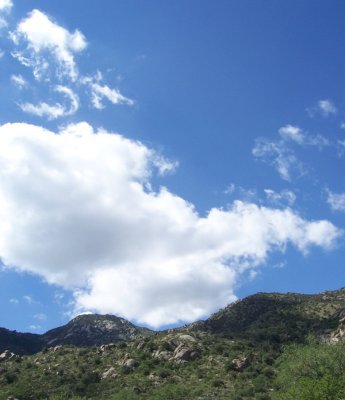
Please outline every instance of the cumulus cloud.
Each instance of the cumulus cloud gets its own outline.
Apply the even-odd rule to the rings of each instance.
[[[336,193],[329,191],[328,192],[328,196],[327,201],[333,210],[338,211],[345,211],[345,193]]]
[[[76,54],[85,49],[87,45],[84,35],[78,30],[71,32],[56,23],[45,14],[35,8],[28,16],[19,23],[16,29],[10,35],[17,49],[11,54],[16,58],[24,65],[32,68],[35,78],[39,80],[52,68],[54,68],[57,76],[61,78],[65,76],[74,81],[78,78],[78,69],[74,58]]]
[[[151,175],[170,163],[142,143],[130,140],[118,134],[94,129],[86,123],[70,125],[55,133],[37,126],[17,123],[1,125],[0,130],[0,223],[0,256],[6,266],[37,274],[48,281],[74,291],[76,310],[114,313],[155,327],[170,323],[195,320],[235,299],[234,288],[241,273],[254,270],[265,262],[272,251],[283,251],[290,244],[306,254],[312,245],[330,250],[342,232],[327,220],[307,221],[290,209],[274,209],[236,200],[228,209],[213,208],[204,216],[200,216],[192,204],[163,187],[156,191],[150,189]]]
[[[45,117],[49,120],[56,119],[60,117],[67,116],[75,114],[79,107],[79,100],[77,95],[69,88],[61,85],[57,85],[54,89],[55,92],[60,93],[69,101],[69,106],[68,108],[60,103],[58,103],[51,105],[45,102],[41,102],[37,104],[27,103],[19,104],[19,106],[23,112],[37,116],[41,117]]]
[[[0,11],[8,11],[13,7],[13,3],[12,0],[0,0]]]

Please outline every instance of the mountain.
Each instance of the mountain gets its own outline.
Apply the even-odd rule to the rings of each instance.
[[[291,293],[284,294],[274,293],[260,293],[253,295],[229,305],[211,316],[207,321],[196,323],[196,328],[223,335],[229,338],[244,338],[256,341],[268,341],[282,343],[292,341],[303,341],[309,334],[324,335],[329,334],[342,323],[341,319],[345,314],[345,287],[339,290],[310,295]]]
[[[28,354],[32,354],[36,353],[41,350],[44,344],[42,339],[40,335],[28,333],[21,333],[3,328],[0,328],[0,352],[3,352],[5,350],[9,350],[14,353],[19,355]]]
[[[344,397],[326,395],[319,397],[284,396],[283,390],[294,390],[295,383],[289,375],[291,371],[300,384],[311,382],[298,379],[304,373],[308,373],[308,379],[330,379],[336,373],[337,391],[345,389],[345,365],[342,361],[345,353],[345,289],[312,295],[268,293],[258,293],[229,305],[203,321],[198,321],[180,328],[159,332],[137,327],[124,319],[109,315],[80,315],[64,326],[49,331],[42,335],[21,334],[0,329],[0,348],[9,350],[0,354],[0,400],[15,398],[21,400],[65,399],[132,400],[276,400],[296,398],[339,399]],[[322,390],[315,381],[308,388]],[[326,389],[333,386],[325,384]]]
[[[146,328],[138,327],[126,320],[122,318],[111,315],[103,315],[91,314],[89,315],[80,315],[73,319],[67,325],[50,330],[41,336],[43,341],[47,347],[59,345],[91,346],[105,344],[134,339],[139,336],[146,336],[154,333]]]
[[[19,333],[15,331],[11,331],[4,328],[0,328],[0,352],[7,350],[19,355],[36,353],[47,347],[53,347],[58,345],[93,346],[103,344],[114,343],[133,339],[137,337],[146,336],[154,333],[146,328],[138,327],[126,320],[112,315],[100,315],[94,314],[92,315],[80,315],[73,319],[65,325],[51,330],[41,335],[28,333]]]

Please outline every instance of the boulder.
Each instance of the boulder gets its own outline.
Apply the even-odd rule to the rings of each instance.
[[[116,372],[115,368],[113,367],[111,367],[102,374],[102,379],[107,379],[111,378],[113,379],[117,377],[119,375]]]
[[[139,364],[135,359],[128,359],[123,362],[123,366],[124,366],[128,368],[132,369],[136,368]]]
[[[183,334],[178,337],[180,341],[187,342],[196,342],[196,339],[190,335],[186,334]]]
[[[172,359],[173,360],[179,363],[185,362],[192,361],[199,357],[200,355],[200,350],[197,348],[191,348],[181,344],[175,350]]]
[[[238,371],[242,371],[244,369],[248,366],[248,359],[245,357],[239,357],[241,358],[236,358],[232,360],[232,365],[234,370]]]
[[[164,350],[163,351],[157,350],[153,352],[152,355],[153,358],[156,358],[164,360],[168,360],[172,357],[172,353],[168,351]]]

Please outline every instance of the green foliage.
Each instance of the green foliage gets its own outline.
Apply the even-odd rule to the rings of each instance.
[[[57,349],[45,348],[38,353],[0,362],[0,400],[6,400],[12,396],[21,400],[187,400],[205,399],[231,400],[345,400],[345,344],[333,345],[321,344],[307,338],[309,334],[318,334],[338,328],[340,316],[344,309],[344,301],[337,297],[344,296],[345,290],[314,296],[267,294],[256,295],[228,307],[213,316],[204,323],[169,331],[108,346],[78,348],[70,345]],[[176,346],[198,349],[199,357],[188,361],[174,359]],[[124,366],[129,359],[135,359],[132,369]],[[179,339],[181,335],[193,336],[190,340]],[[234,359],[246,360],[242,366]]]
[[[310,343],[304,346],[293,345],[286,348],[278,364],[278,375],[275,383],[277,391],[274,398],[281,400],[292,400],[296,399],[305,400],[343,400],[345,397],[345,343],[339,343],[331,345],[327,344]]]

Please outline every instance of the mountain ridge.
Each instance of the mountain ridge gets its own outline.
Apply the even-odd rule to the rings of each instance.
[[[205,320],[193,322],[182,327],[173,328],[174,331],[193,330],[199,330],[222,335],[229,338],[245,338],[257,341],[267,340],[267,326],[270,326],[270,340],[281,342],[293,340],[302,340],[310,333],[321,335],[328,334],[330,329],[339,329],[340,319],[345,313],[345,287],[334,291],[325,291],[317,294],[281,293],[275,293],[259,292],[236,301],[217,311]],[[65,325],[51,329],[42,334],[22,333],[4,328],[0,328],[0,351],[9,350],[17,354],[32,354],[45,348],[60,345],[74,345],[78,347],[85,347],[119,342],[152,335],[159,333],[146,328],[137,326],[123,318],[108,314],[83,314],[74,318]]]

